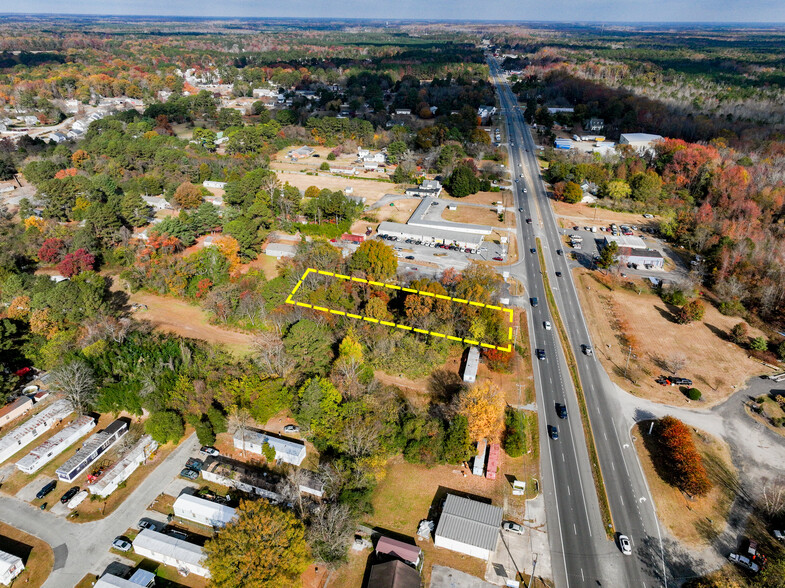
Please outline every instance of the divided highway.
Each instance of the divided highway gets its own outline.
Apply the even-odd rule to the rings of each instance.
[[[557,587],[599,586],[652,588],[666,585],[664,559],[656,513],[630,437],[629,424],[623,420],[613,384],[596,358],[581,354],[581,344],[591,344],[566,256],[557,254],[563,246],[536,159],[535,146],[515,97],[504,79],[495,60],[491,59],[489,63],[506,123],[514,198],[520,213],[517,232],[520,261],[509,268],[511,275],[524,284],[529,300],[527,311],[534,358],[536,349],[545,350],[545,360],[533,359],[540,425],[542,473],[541,480],[545,497],[554,581]],[[577,361],[611,509],[615,531],[627,535],[632,543],[632,556],[623,556],[615,542],[607,540],[601,517],[575,391],[557,332],[548,307],[539,260],[536,251],[539,236],[552,290]],[[567,406],[568,419],[560,419],[556,411],[556,403]],[[549,438],[549,426],[558,426],[558,439]],[[544,329],[545,320],[554,324],[553,330]]]

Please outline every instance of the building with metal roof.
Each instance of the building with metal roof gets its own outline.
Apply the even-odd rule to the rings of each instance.
[[[434,544],[438,547],[442,547],[477,558],[488,560],[496,547],[499,536],[503,513],[501,508],[488,504],[454,495],[448,494],[445,501],[434,536]]]
[[[187,494],[182,494],[174,501],[173,510],[175,516],[214,528],[222,528],[236,517],[236,509],[224,505]]]
[[[206,578],[210,577],[209,571],[204,565],[205,556],[202,548],[195,544],[185,541],[148,529],[143,529],[133,541],[133,547],[136,554],[173,567],[184,573],[193,573]]]
[[[621,134],[619,142],[622,145],[627,144],[634,148],[639,154],[643,154],[649,151],[653,150],[654,143],[663,139],[660,135],[644,133],[628,133],[624,134]]]
[[[378,227],[377,231],[379,235],[395,237],[399,239],[414,239],[426,243],[431,243],[451,245],[457,245],[464,248],[478,249],[482,246],[484,234],[453,231],[446,229],[397,223],[389,221],[382,221]]]
[[[72,413],[73,409],[66,400],[58,400],[34,416],[6,434],[0,441],[0,464],[37,438],[43,435],[50,429]]]
[[[640,237],[629,235],[605,235],[605,244],[607,245],[612,242],[616,242],[619,248],[626,247],[636,249],[647,249],[646,245],[642,238]]]
[[[273,502],[281,502],[285,499],[277,490],[277,483],[279,479],[276,475],[251,467],[241,462],[222,457],[208,457],[205,462],[200,472],[202,477],[206,480],[229,487],[232,487],[249,494],[254,494]]]
[[[469,383],[474,383],[476,379],[478,369],[480,362],[480,352],[478,347],[472,346],[469,350],[463,376],[463,381]]]
[[[134,471],[143,463],[158,449],[158,443],[149,435],[143,435],[135,445],[115,464],[96,481],[89,486],[90,493],[96,495],[104,497],[108,496],[118,488],[120,484],[129,478]]]
[[[155,585],[155,575],[145,570],[137,569],[128,580],[110,573],[106,573],[100,578],[96,582],[93,586],[95,588],[137,588],[140,586],[149,588]]]
[[[60,481],[71,482],[85,470],[101,455],[129,431],[128,421],[118,419],[113,422],[102,431],[91,436],[75,454],[55,471]]]
[[[233,441],[235,447],[244,451],[248,451],[262,455],[262,449],[265,442],[275,450],[275,459],[287,463],[298,466],[302,463],[306,456],[306,447],[303,441],[275,436],[264,431],[246,430],[239,430],[234,434]]]
[[[44,442],[18,461],[16,465],[18,469],[28,474],[33,473],[51,461],[89,432],[96,426],[95,420],[89,416],[82,416],[77,418],[70,424]]]
[[[417,546],[402,542],[382,535],[379,539],[376,545],[376,553],[382,555],[386,555],[395,557],[419,569],[423,559],[423,551]]]
[[[24,570],[25,566],[22,559],[19,557],[0,550],[0,584],[10,585],[15,577],[19,575]]]
[[[417,570],[408,566],[400,560],[393,560],[389,562],[372,565],[367,586],[371,588],[420,588],[421,584],[421,580],[420,575]]]

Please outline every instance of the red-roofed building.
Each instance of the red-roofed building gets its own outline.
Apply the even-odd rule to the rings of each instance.
[[[486,474],[487,479],[495,480],[500,460],[500,446],[497,442],[490,445]]]
[[[390,555],[395,557],[419,569],[422,562],[422,551],[418,546],[405,543],[388,537],[382,536],[378,541],[376,547],[377,554]]]

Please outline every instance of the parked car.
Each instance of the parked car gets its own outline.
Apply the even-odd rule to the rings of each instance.
[[[185,468],[180,472],[180,476],[191,480],[196,480],[198,477],[198,472],[192,469],[188,468]]]
[[[53,480],[42,487],[36,495],[36,499],[42,499],[55,489],[57,483]]]
[[[61,503],[64,504],[70,501],[80,490],[79,486],[75,486],[64,493],[60,500]]]
[[[523,528],[520,524],[510,521],[506,521],[502,523],[502,529],[507,531],[521,535],[523,534]]]
[[[143,519],[138,522],[138,527],[143,530],[148,529],[152,531],[157,531],[159,530],[158,526],[155,522]]]
[[[214,447],[202,446],[199,453],[205,456],[219,456],[220,452],[216,449]]]
[[[410,260],[414,260],[415,258],[415,256],[411,255],[409,255],[405,257],[405,259]]]
[[[544,349],[536,349],[536,355],[539,361],[540,360],[545,360],[546,358],[546,354]]]
[[[501,257],[496,256],[496,257],[491,258],[496,261],[503,261],[503,258]]]
[[[691,386],[693,385],[693,381],[687,378],[676,378],[672,380],[672,383],[679,386]]]
[[[189,458],[186,463],[186,468],[192,469],[196,471],[201,471],[204,464],[202,460],[195,458]]]
[[[556,408],[557,416],[561,419],[566,419],[567,417],[567,413],[566,406],[560,403],[556,403]]]
[[[552,330],[552,326],[550,322],[551,321],[544,321],[544,326],[545,330]]]
[[[122,552],[126,552],[131,551],[132,543],[121,537],[117,537],[112,543],[113,548]]]
[[[548,432],[551,439],[556,440],[558,439],[558,430],[556,426],[548,425]]]
[[[624,555],[631,555],[632,552],[631,547],[631,543],[629,539],[626,535],[621,534],[618,538],[619,542],[619,546],[621,551]]]
[[[300,429],[298,426],[289,424],[291,425],[286,425],[283,429],[284,432],[291,433],[296,433],[300,431]]]

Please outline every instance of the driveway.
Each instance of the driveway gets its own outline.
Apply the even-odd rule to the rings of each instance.
[[[145,513],[147,507],[179,472],[187,456],[198,451],[199,446],[194,433],[180,444],[112,514],[99,521],[81,524],[68,522],[62,518],[40,510],[15,497],[0,496],[0,519],[13,526],[45,541],[53,548],[55,559],[53,571],[43,586],[47,588],[71,588],[88,573],[101,573],[110,562],[121,560],[108,551],[112,540],[138,521]]]

